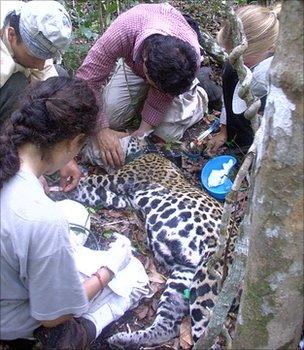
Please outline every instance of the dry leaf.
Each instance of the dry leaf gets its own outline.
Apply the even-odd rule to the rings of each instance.
[[[150,288],[151,287],[153,293],[155,294],[160,291],[164,289],[163,288],[164,284],[156,283],[155,284],[154,282],[150,284]]]
[[[166,281],[164,276],[156,272],[152,273],[148,273],[149,281],[152,282],[163,284],[166,282],[164,281]]]
[[[184,318],[181,324],[180,331],[180,345],[181,349],[186,350],[191,349],[191,348],[193,344],[191,333],[191,318],[192,317],[188,316]]]
[[[147,315],[149,311],[149,306],[145,305],[141,305],[135,309],[134,312],[139,320],[140,320],[144,319]]]
[[[166,282],[166,278],[161,274],[157,272],[156,268],[152,260],[153,259],[150,259],[148,269],[147,267],[148,272],[148,276],[151,283],[152,282],[163,284]]]

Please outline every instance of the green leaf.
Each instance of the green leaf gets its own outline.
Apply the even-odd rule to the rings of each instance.
[[[97,210],[95,208],[91,207],[86,207],[87,211],[91,214],[96,214]]]
[[[79,27],[81,35],[87,38],[88,40],[92,38],[93,34],[93,32],[91,31],[92,30],[84,26],[80,26],[80,29]]]
[[[102,236],[107,239],[108,239],[112,238],[113,234],[113,231],[111,230],[105,230],[102,234]]]
[[[117,12],[117,5],[116,1],[114,2],[113,2],[109,4],[106,6],[106,10],[108,14],[112,14],[116,12]]]

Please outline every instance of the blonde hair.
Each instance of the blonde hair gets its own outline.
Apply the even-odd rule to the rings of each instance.
[[[273,9],[257,5],[248,5],[237,9],[236,12],[243,24],[244,30],[248,43],[248,47],[245,52],[245,56],[256,55],[262,52],[274,52],[279,30],[279,14],[281,10],[281,4],[277,4]],[[227,49],[231,49],[233,47],[232,43],[231,30],[230,24],[227,20],[224,25],[218,33],[217,38],[220,45]]]

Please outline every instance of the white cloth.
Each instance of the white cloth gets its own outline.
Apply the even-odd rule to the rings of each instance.
[[[127,267],[119,272],[119,276],[113,279],[107,287],[91,301],[89,309],[82,317],[89,319],[95,324],[96,330],[96,337],[98,337],[102,330],[110,323],[116,320],[124,314],[128,309],[136,307],[141,299],[144,297],[151,297],[151,293],[148,287],[148,278],[142,265],[139,260],[133,257]]]
[[[55,202],[56,206],[58,206],[60,210],[68,221],[70,226],[70,239],[73,246],[84,245],[86,241],[89,234],[90,224],[90,215],[86,208],[81,204],[72,200],[66,199],[64,200]]]
[[[252,79],[250,85],[251,90],[255,98],[261,98],[268,94],[269,90],[269,73],[270,67],[274,56],[272,56],[262,61],[254,67],[252,69]],[[243,113],[247,109],[247,105],[245,101],[239,97],[239,92],[241,85],[239,81],[234,91],[232,105],[233,113],[238,114]],[[246,67],[248,73],[251,74],[251,70]]]
[[[142,298],[150,296],[149,279],[143,266],[138,259],[132,256],[127,266],[116,274],[115,278],[99,293],[91,301],[87,313],[80,315],[90,320],[95,324],[96,330],[96,338],[101,333],[102,329],[112,322],[120,317],[129,309],[135,307]],[[79,233],[70,229],[70,239],[73,245],[74,251],[74,259],[82,280],[84,280],[98,270],[102,266],[107,266],[108,259],[115,259],[115,255],[109,254],[112,250],[104,251],[93,250],[83,246],[81,241],[77,237]],[[69,200],[65,200],[56,203],[61,209],[63,214],[70,223],[88,227],[89,221],[87,215],[88,213],[84,206],[79,203]],[[124,246],[131,245],[130,239],[115,232],[116,240],[111,246]]]
[[[81,160],[84,162],[88,162],[92,164],[96,164],[100,166],[108,173],[112,173],[118,171],[115,168],[108,165],[105,165],[101,157],[100,150],[100,148],[96,139],[91,138],[89,139],[88,139],[84,148],[82,149],[81,154]],[[126,156],[129,143],[131,136],[126,136],[126,137],[119,139],[122,149],[124,156]]]
[[[223,169],[217,170],[212,170],[208,178],[208,186],[211,187],[215,187],[220,185],[224,183],[230,171],[234,164],[232,159],[231,158],[228,162],[223,164]]]
[[[148,286],[149,280],[144,268],[140,261],[136,257],[131,257],[130,261],[126,267],[117,273],[115,277],[90,303],[89,310],[80,316],[87,318],[92,321],[96,328],[96,337],[98,337],[102,330],[110,323],[116,320],[124,314],[128,309],[136,307],[142,298],[150,296],[150,290]],[[107,251],[95,251],[85,247],[78,246],[75,251],[75,257],[76,265],[84,279],[85,275],[89,276],[106,263],[109,258]],[[124,240],[126,237],[120,235]],[[115,259],[113,255],[110,258]]]

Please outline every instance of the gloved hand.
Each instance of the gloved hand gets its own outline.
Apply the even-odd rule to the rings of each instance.
[[[117,240],[113,243],[111,244],[110,248],[106,253],[107,255],[105,261],[106,262],[104,266],[111,270],[114,274],[115,275],[121,270],[125,268],[128,264],[129,263],[132,256],[131,245],[130,241],[125,237],[124,236],[125,240]]]

